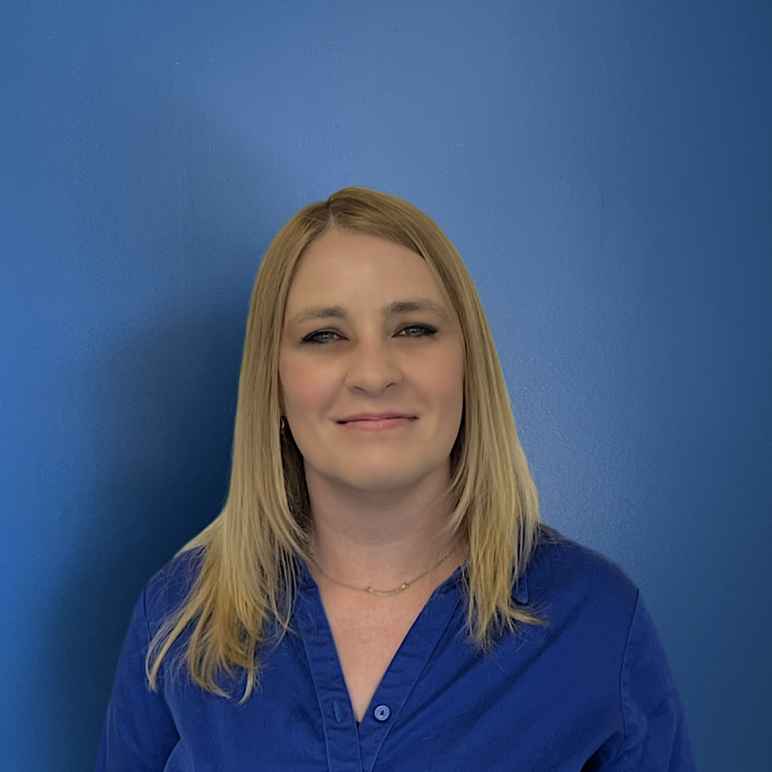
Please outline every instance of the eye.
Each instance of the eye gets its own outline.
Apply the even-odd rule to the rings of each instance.
[[[417,324],[404,327],[400,332],[407,330],[418,330],[422,333],[419,335],[408,335],[405,337],[416,338],[429,337],[435,335],[437,330],[429,325]],[[310,334],[302,339],[301,343],[324,344],[326,341],[318,339],[318,336],[329,335],[338,335],[337,331],[327,330],[321,330]]]

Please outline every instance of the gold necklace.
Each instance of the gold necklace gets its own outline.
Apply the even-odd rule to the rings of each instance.
[[[321,567],[312,555],[311,559],[325,577],[331,581],[341,586],[379,596],[390,596],[404,591],[414,583],[429,573],[440,565],[453,551],[454,547],[451,547],[439,561],[429,569],[410,581],[401,583],[397,588],[390,590],[377,590],[370,586],[363,588],[349,585],[336,580],[329,576]]]

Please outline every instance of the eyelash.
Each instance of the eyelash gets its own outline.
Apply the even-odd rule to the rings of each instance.
[[[407,329],[421,329],[426,333],[421,335],[408,335],[407,338],[417,338],[430,337],[436,334],[437,330],[429,325],[416,324],[414,325],[409,325],[401,329],[400,332]],[[314,339],[317,335],[330,334],[338,335],[337,331],[329,330],[321,330],[310,334],[303,339],[300,343],[309,343],[317,345],[325,345],[325,343]]]

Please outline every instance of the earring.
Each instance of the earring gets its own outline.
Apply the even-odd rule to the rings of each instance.
[[[287,422],[284,416],[281,416],[280,421],[280,431],[282,434],[286,433]]]

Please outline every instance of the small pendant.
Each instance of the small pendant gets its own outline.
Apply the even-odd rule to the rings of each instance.
[[[403,591],[409,587],[411,583],[402,583],[399,587],[394,590],[386,591],[382,591],[374,589],[370,586],[366,587],[366,591],[371,594],[374,594],[382,596],[388,596],[396,594]]]

